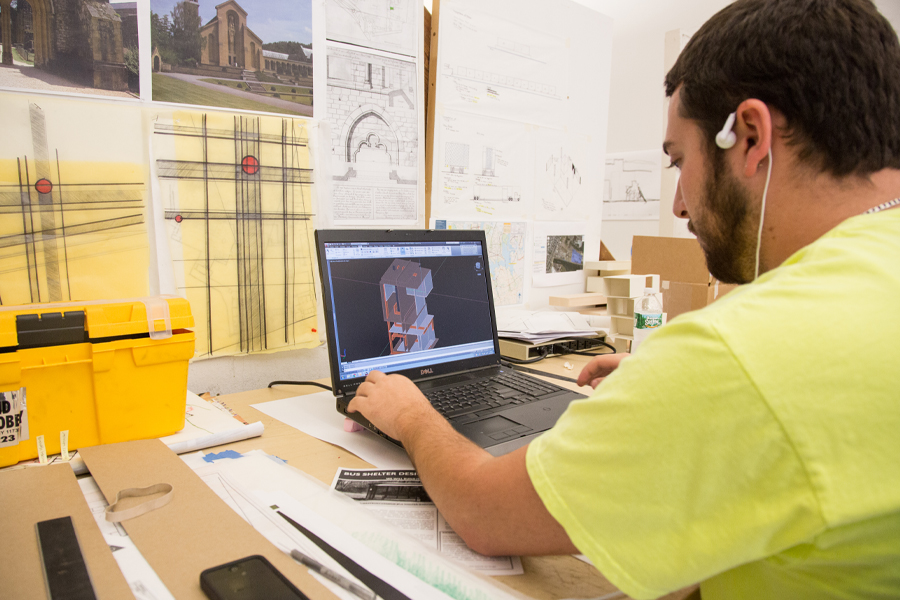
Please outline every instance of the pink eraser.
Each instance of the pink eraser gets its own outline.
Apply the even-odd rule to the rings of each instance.
[[[345,432],[355,432],[364,430],[364,427],[363,427],[351,419],[349,418],[345,418],[343,427]]]

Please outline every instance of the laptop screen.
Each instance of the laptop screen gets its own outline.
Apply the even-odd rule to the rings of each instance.
[[[383,237],[404,239],[377,239],[366,241],[329,241],[327,232],[317,232],[326,308],[334,383],[363,378],[371,371],[402,372],[413,377],[453,371],[454,362],[468,366],[472,360],[496,355],[489,275],[483,237],[467,235],[468,239],[443,239],[446,235],[425,235],[421,232],[397,232],[399,236],[384,232]]]

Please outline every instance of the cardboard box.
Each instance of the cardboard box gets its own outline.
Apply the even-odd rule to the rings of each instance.
[[[640,236],[634,236],[633,243],[632,270],[633,274],[658,274],[661,278],[661,289],[663,296],[663,309],[670,319],[689,311],[703,308],[736,287],[736,285],[722,284],[709,274],[704,254],[697,240],[692,238],[679,238]]]

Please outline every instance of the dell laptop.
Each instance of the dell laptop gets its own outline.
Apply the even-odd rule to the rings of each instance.
[[[317,230],[316,242],[322,286],[332,384],[339,412],[393,442],[358,413],[348,413],[347,406],[371,370],[408,376],[458,432],[498,457],[523,445],[552,427],[571,401],[585,396],[502,366],[501,361],[484,231],[384,230]]]

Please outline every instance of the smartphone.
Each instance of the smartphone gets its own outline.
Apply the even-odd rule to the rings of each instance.
[[[263,556],[254,555],[204,570],[200,576],[201,590],[212,600],[310,600],[300,591]]]

